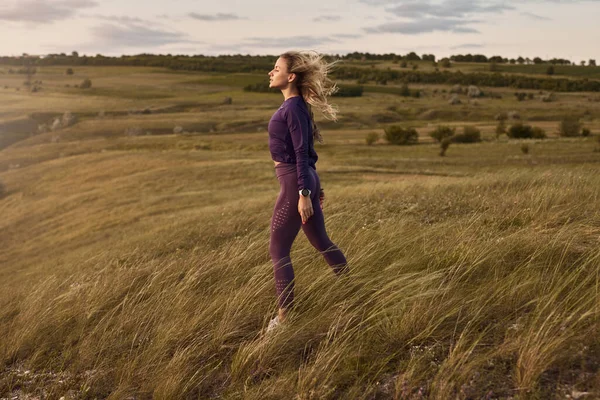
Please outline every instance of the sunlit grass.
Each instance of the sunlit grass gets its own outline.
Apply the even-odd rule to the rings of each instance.
[[[73,127],[28,138],[0,151],[0,179],[7,193],[0,200],[0,361],[0,398],[16,394],[18,390],[51,398],[245,398],[249,399],[496,398],[561,398],[579,391],[598,397],[600,285],[600,181],[597,137],[560,139],[552,134],[553,119],[536,122],[549,131],[549,140],[528,140],[530,154],[521,153],[522,140],[495,139],[493,119],[444,121],[452,125],[474,124],[481,129],[484,143],[451,145],[444,158],[427,135],[438,123],[415,118],[421,144],[413,146],[365,145],[365,134],[383,126],[324,129],[325,144],[315,145],[320,158],[316,166],[326,194],[324,210],[328,234],[348,257],[351,274],[338,279],[301,232],[292,250],[298,303],[285,328],[266,338],[261,334],[277,308],[268,246],[270,217],[279,190],[263,129],[237,132],[232,127],[213,132],[127,136],[122,132],[131,125],[164,130],[210,121],[230,125],[264,119],[264,125],[282,98],[269,94],[237,93],[231,107],[218,104],[230,91],[192,94],[176,89],[177,97],[151,104],[115,97],[109,110],[125,111],[131,108],[183,106],[165,113],[108,115],[102,118],[86,113]],[[22,95],[34,102],[11,105],[7,113],[14,116],[33,110],[87,112],[107,103],[104,97],[52,95],[66,102],[43,105],[37,97],[0,92],[0,102],[7,104]],[[435,107],[435,99],[402,102],[398,96],[371,94],[360,99],[339,99],[340,108],[364,123],[373,111],[386,112],[389,105],[405,108]],[[159,83],[176,87],[190,75],[153,73]],[[485,115],[497,112],[490,101],[479,104]],[[583,100],[575,94],[566,101],[573,110]],[[553,105],[533,103],[549,115]],[[503,98],[500,111],[514,104]]]

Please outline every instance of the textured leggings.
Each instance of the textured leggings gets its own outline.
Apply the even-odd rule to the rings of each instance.
[[[332,268],[335,274],[339,275],[347,271],[347,262],[343,253],[329,238],[325,230],[324,217],[319,202],[320,182],[316,170],[309,166],[310,175],[309,186],[314,214],[303,224],[298,209],[299,196],[297,184],[296,164],[282,163],[275,166],[275,172],[280,184],[280,192],[275,205],[271,225],[269,251],[273,262],[275,283],[279,306],[281,308],[292,308],[294,298],[294,273],[290,257],[291,248],[301,226],[310,243],[323,255],[325,260]]]

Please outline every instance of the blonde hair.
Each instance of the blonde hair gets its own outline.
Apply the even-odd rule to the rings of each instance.
[[[338,108],[328,103],[327,97],[336,92],[338,88],[334,82],[327,76],[333,66],[339,62],[338,60],[329,63],[325,60],[323,55],[313,51],[288,51],[279,56],[285,60],[288,68],[288,72],[296,74],[296,84],[298,89],[308,106],[313,128],[313,135],[315,139],[322,143],[323,139],[315,122],[312,107],[313,106],[320,110],[327,119],[337,121],[337,116]]]

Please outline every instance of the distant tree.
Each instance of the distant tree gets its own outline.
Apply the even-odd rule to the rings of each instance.
[[[584,60],[580,61],[580,65],[583,66],[587,65],[586,64],[586,62],[587,61]]]
[[[79,55],[77,51],[73,51],[71,54],[72,57],[79,57]]]
[[[405,57],[406,60],[409,61],[418,61],[422,59],[414,52],[409,52]]]
[[[571,116],[570,117],[566,117],[562,119],[559,125],[559,135],[565,137],[570,137],[579,136],[581,132],[581,123],[579,122],[579,118]]]
[[[497,125],[496,130],[496,139],[498,139],[501,134],[506,133],[506,126],[505,119],[500,119]]]
[[[543,62],[543,61],[540,57],[536,57],[533,59],[533,63],[536,64],[542,64]]]
[[[413,128],[405,128],[398,126],[393,125],[388,127],[384,129],[385,135],[385,139],[391,144],[401,145],[405,145],[416,144],[418,141],[418,135],[417,131]]]
[[[519,56],[517,59],[517,61],[519,64],[523,64],[525,60],[523,57]]]
[[[590,129],[586,127],[587,128],[583,128],[581,132],[582,136],[586,137],[590,136],[591,132],[591,130]]]
[[[79,88],[83,89],[87,89],[92,87],[92,82],[89,78],[85,78],[79,86]]]
[[[451,66],[451,62],[449,58],[444,58],[439,62],[441,62],[441,66],[444,68],[450,68]]]
[[[517,61],[513,58],[512,58],[509,60],[510,64],[515,64],[516,62]]]
[[[554,67],[555,66],[551,65],[547,68],[546,73],[548,75],[554,75],[555,71]]]
[[[463,127],[463,132],[452,136],[450,138],[453,143],[470,143],[481,142],[481,133],[479,129],[473,126],[467,126],[469,125]]]
[[[596,60],[595,59],[591,59],[588,61],[588,65],[590,66],[594,66],[595,68],[596,64]]]
[[[440,152],[440,156],[445,156],[445,154],[451,143],[451,141],[450,137],[447,137],[443,139],[442,140],[440,143],[440,148],[441,148]]]
[[[437,127],[433,131],[429,133],[429,136],[436,140],[436,141],[441,143],[444,138],[450,137],[454,135],[455,133],[455,128],[452,128],[448,126],[441,125]]]
[[[509,128],[507,132],[507,136],[511,138],[517,139],[528,138],[532,138],[533,133],[532,131],[532,127],[529,125],[525,125],[521,123],[516,123]]]
[[[376,132],[369,132],[366,136],[365,140],[367,145],[371,145],[375,143],[376,143],[379,138],[379,134]]]

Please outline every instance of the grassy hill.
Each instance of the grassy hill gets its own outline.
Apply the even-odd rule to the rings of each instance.
[[[6,128],[19,119],[46,125],[69,110],[77,119],[71,126],[44,133],[28,132],[0,149],[0,181],[5,186],[0,201],[0,361],[0,396],[103,399],[196,398],[254,399],[535,398],[596,397],[600,395],[600,296],[599,207],[600,124],[595,93],[564,93],[548,104],[537,98],[518,102],[511,89],[493,89],[502,97],[462,98],[463,105],[449,106],[450,87],[422,85],[420,99],[368,90],[361,98],[334,98],[341,111],[337,125],[318,117],[326,143],[315,145],[320,158],[317,167],[326,195],[324,212],[329,235],[345,253],[352,273],[338,281],[301,232],[291,252],[296,276],[296,307],[285,329],[268,338],[261,334],[277,307],[268,247],[270,218],[279,189],[267,145],[266,124],[283,99],[279,94],[243,92],[242,87],[258,76],[168,72],[157,68],[117,67],[75,68],[75,76],[65,76],[62,67],[45,67],[37,73],[43,89],[33,94],[22,89],[22,77],[0,75],[0,125]],[[524,122],[546,129],[548,140],[495,139],[495,114],[517,110]],[[473,144],[452,144],[443,158],[429,134],[438,124],[479,127],[484,141]],[[365,135],[395,124],[417,127],[420,144],[394,147],[381,139],[371,146],[365,145]],[[590,137],[561,138],[557,135],[559,119],[574,114],[593,132]],[[72,88],[87,76],[94,83],[91,90]]]

